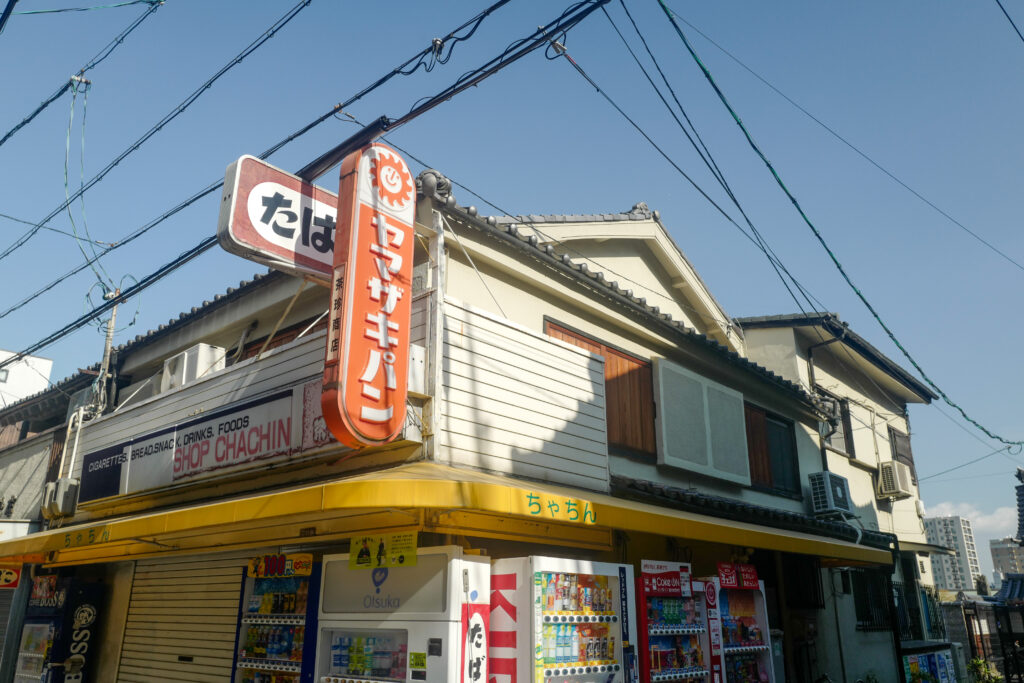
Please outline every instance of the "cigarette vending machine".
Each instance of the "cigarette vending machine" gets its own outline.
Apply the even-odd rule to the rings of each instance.
[[[637,578],[637,589],[641,678],[642,683],[700,680],[706,679],[709,673],[707,658],[709,651],[707,620],[704,607],[704,583],[691,581],[690,565],[673,562],[642,560],[640,574]]]
[[[711,667],[714,683],[775,683],[763,580],[757,580],[756,570],[751,565],[725,565],[719,564],[719,575],[705,580],[705,595],[711,650]]]
[[[467,554],[457,545],[417,549],[414,564],[391,567],[360,566],[347,555],[324,556],[316,661],[318,683],[365,683],[426,681],[430,683],[487,683],[488,594],[490,563],[486,557]]]
[[[316,617],[320,564],[314,562],[311,553],[260,555],[250,560],[243,587],[236,644],[236,655],[233,679],[235,683],[312,683],[315,647]]]
[[[491,680],[497,683],[637,683],[635,606],[632,593],[634,584],[632,566],[534,556],[493,561],[491,580]]]

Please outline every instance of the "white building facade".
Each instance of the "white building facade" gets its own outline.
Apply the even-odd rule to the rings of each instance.
[[[924,521],[928,542],[944,546],[955,550],[955,555],[933,555],[931,559],[935,583],[940,590],[961,591],[973,591],[975,587],[975,578],[981,575],[981,571],[970,520],[957,516],[926,517]]]

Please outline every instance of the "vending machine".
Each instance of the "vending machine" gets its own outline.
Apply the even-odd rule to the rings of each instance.
[[[491,578],[491,643],[490,656],[491,680],[497,683],[638,683],[638,672],[636,658],[636,620],[633,593],[634,580],[632,566],[533,556],[493,561]]]
[[[79,582],[53,574],[34,577],[19,644],[14,677],[14,683],[63,683],[67,681],[89,683],[95,680],[93,673],[105,586],[100,584]]]
[[[683,563],[642,560],[640,574],[637,578],[637,593],[639,628],[639,646],[642,683],[699,680],[705,679],[709,673],[707,661],[709,645],[703,582],[691,582],[691,566]]]
[[[317,683],[365,683],[426,681],[430,683],[487,683],[487,644],[489,620],[489,589],[490,561],[485,557],[467,554],[458,545],[416,549],[414,561],[407,557],[403,566],[361,566],[357,558],[347,555],[324,556],[316,658]]]
[[[250,560],[243,585],[238,626],[233,683],[312,683],[314,679],[314,666],[316,623],[316,607],[318,602],[320,563],[314,563],[312,553],[259,555]]]
[[[705,604],[707,613],[711,656],[712,683],[775,683],[763,580],[759,580],[753,565],[719,564],[719,575],[705,579]]]

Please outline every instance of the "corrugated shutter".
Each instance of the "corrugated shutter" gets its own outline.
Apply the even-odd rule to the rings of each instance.
[[[231,679],[242,577],[249,558],[261,552],[256,550],[235,553],[141,560],[136,564],[117,681],[124,683],[186,682],[191,683],[222,683]]]
[[[0,643],[5,642],[12,603],[15,592],[14,590],[6,589],[0,591]],[[26,580],[24,576],[22,580]]]

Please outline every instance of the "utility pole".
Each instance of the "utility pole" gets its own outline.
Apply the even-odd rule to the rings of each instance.
[[[15,5],[17,4],[18,0],[8,0],[7,4],[3,11],[0,15],[0,33],[2,33],[5,26],[9,18],[13,11]]]
[[[119,288],[105,293],[103,298],[109,301],[114,300],[115,302],[111,311],[111,315],[107,322],[105,347],[98,378],[100,384],[96,406],[96,415],[100,415],[106,406],[107,398],[107,383],[117,312],[119,302],[115,301],[120,297],[121,292]]]

